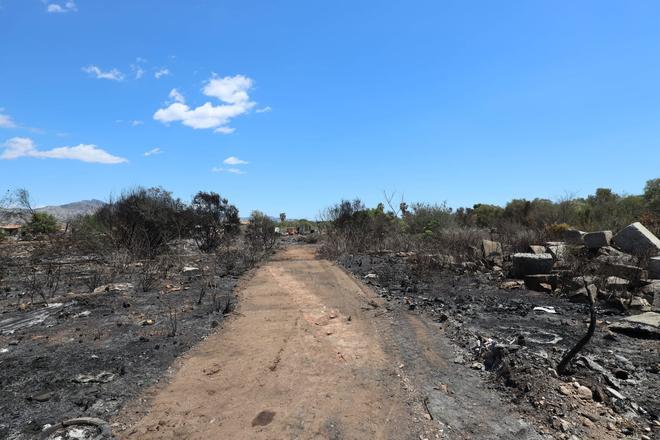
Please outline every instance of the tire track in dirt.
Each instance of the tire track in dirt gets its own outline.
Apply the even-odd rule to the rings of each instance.
[[[420,332],[419,316],[396,316],[386,311],[380,298],[334,264],[314,258],[314,247],[292,246],[258,269],[239,291],[239,312],[226,322],[223,329],[211,335],[182,359],[170,382],[155,393],[146,415],[118,435],[128,439],[329,439],[496,438],[473,436],[485,432],[497,433],[499,438],[532,438],[504,421],[513,416],[504,409],[496,407],[497,399],[476,382],[442,376],[444,381],[459,380],[452,388],[471,387],[469,397],[474,400],[429,398],[429,386],[438,380],[438,368],[443,376],[458,368],[449,363],[428,329]],[[494,413],[486,417],[479,416],[479,406]],[[133,414],[124,413],[117,421],[130,420]],[[496,427],[478,428],[481,423],[496,423]],[[429,420],[428,414],[434,412],[438,420]],[[452,423],[462,430],[451,429]]]

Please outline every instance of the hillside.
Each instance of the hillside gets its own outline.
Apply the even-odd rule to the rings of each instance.
[[[65,222],[77,216],[93,213],[105,204],[105,203],[99,200],[93,199],[91,200],[83,200],[66,204],[41,207],[35,209],[36,212],[44,212],[54,216],[59,222]],[[14,211],[10,212],[0,210],[0,223],[23,223],[26,216],[22,215]]]

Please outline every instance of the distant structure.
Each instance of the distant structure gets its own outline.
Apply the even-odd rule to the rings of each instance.
[[[0,225],[0,230],[2,230],[6,235],[11,237],[16,236],[18,236],[21,228],[21,224],[4,224]]]

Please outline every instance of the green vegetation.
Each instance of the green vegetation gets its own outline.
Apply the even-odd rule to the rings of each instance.
[[[276,223],[270,217],[259,211],[253,211],[250,217],[245,236],[250,247],[256,250],[269,251],[273,248],[277,241],[278,236],[275,231]]]
[[[32,235],[43,234],[48,234],[56,232],[59,230],[58,223],[56,219],[51,215],[46,213],[34,212],[31,216],[30,220],[23,228],[23,233]]]
[[[640,221],[654,233],[660,236],[660,178],[647,181],[643,195],[620,195],[607,188],[600,188],[586,198],[566,198],[556,201],[538,198],[533,200],[513,199],[503,207],[486,204],[477,204],[470,208],[461,208],[454,210],[445,204],[435,205],[416,203],[409,206],[402,201],[397,212],[392,209],[386,212],[382,203],[372,209],[367,209],[360,200],[348,201],[344,200],[326,211],[323,225],[327,231],[324,250],[328,255],[375,250],[408,250],[413,249],[435,252],[452,253],[460,257],[470,253],[483,238],[496,238],[515,250],[526,251],[529,244],[561,238],[563,232],[572,227],[586,231],[605,230],[616,231],[636,221]]]

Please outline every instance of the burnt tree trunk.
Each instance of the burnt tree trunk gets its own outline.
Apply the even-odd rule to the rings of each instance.
[[[590,313],[590,323],[586,335],[579,340],[577,344],[564,355],[557,367],[557,372],[559,375],[563,375],[567,374],[567,367],[571,361],[590,340],[595,331],[597,315],[595,304],[597,292],[592,293],[587,286],[587,294],[589,299]]]

